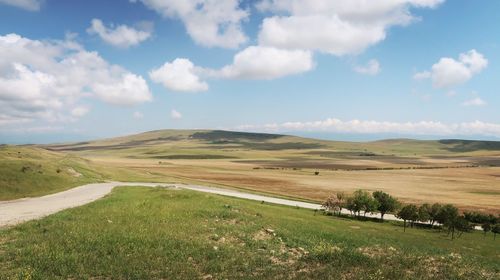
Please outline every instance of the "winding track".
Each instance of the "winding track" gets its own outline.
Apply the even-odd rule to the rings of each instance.
[[[278,198],[232,190],[209,187],[197,185],[170,184],[158,183],[130,182],[108,182],[106,183],[97,183],[84,185],[61,192],[40,197],[26,198],[9,201],[0,201],[0,227],[12,225],[31,220],[38,219],[65,209],[80,206],[91,202],[103,197],[111,192],[114,187],[125,186],[167,187],[186,189],[232,197],[240,198],[276,204],[312,209],[320,209],[321,205],[317,204]],[[402,221],[393,215],[387,214],[384,217],[385,220],[393,220]],[[366,213],[366,217],[379,217],[379,215]],[[343,213],[349,213],[346,209]]]

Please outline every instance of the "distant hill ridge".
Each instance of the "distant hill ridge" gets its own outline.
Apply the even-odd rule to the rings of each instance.
[[[420,151],[431,151],[437,149],[448,152],[455,153],[464,153],[478,151],[500,151],[500,141],[465,140],[457,139],[428,140],[400,139],[389,139],[366,142],[358,142],[323,140],[280,134],[218,130],[174,130],[168,129],[151,131],[130,135],[85,142],[45,145],[44,147],[54,150],[72,150],[77,151],[99,149],[124,149],[147,145],[149,146],[160,145],[163,143],[182,142],[202,142],[209,145],[220,145],[241,145],[250,149],[276,150],[285,149],[319,149],[344,148],[351,147],[354,149],[391,149],[397,147],[405,147],[410,150],[414,149]],[[262,143],[267,143],[267,145],[262,145]]]

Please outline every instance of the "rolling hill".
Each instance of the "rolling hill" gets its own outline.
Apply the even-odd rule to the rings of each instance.
[[[498,201],[500,188],[500,143],[489,141],[450,140],[427,141],[407,139],[393,139],[369,142],[328,141],[278,134],[250,133],[215,130],[159,130],[126,136],[85,142],[44,145],[33,147],[3,146],[2,174],[9,174],[2,179],[4,199],[48,193],[90,181],[107,180],[166,182],[180,182],[242,189],[298,199],[320,202],[336,191],[352,192],[357,189],[382,190],[398,197],[405,202],[421,203],[428,202],[454,203],[462,209],[497,213],[500,208]],[[39,156],[31,160],[30,167],[25,174],[21,170],[27,162],[16,159],[14,149],[25,149]],[[71,170],[84,175],[75,178]]]

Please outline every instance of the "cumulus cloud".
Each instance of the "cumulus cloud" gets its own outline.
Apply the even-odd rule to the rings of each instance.
[[[0,36],[0,107],[2,111],[0,115],[0,124],[9,124],[36,120],[63,121],[82,114],[83,110],[71,111],[79,106],[77,102],[83,98],[97,98],[108,103],[120,105],[131,105],[152,100],[152,96],[146,83],[142,77],[129,72],[120,66],[111,64],[106,61],[95,52],[86,51],[82,46],[70,41],[45,41],[33,40],[14,34]]]
[[[97,19],[92,19],[91,26],[86,30],[90,34],[96,34],[105,42],[116,47],[125,48],[137,45],[151,37],[151,30],[146,30],[150,28],[137,29],[126,25],[120,25],[113,27],[106,27],[101,20]],[[143,24],[143,27],[147,26]]]
[[[372,75],[376,75],[381,71],[380,64],[376,59],[372,59],[364,66],[359,66],[359,65],[354,67],[354,71],[361,74]]]
[[[190,60],[183,58],[178,58],[173,61],[166,63],[162,66],[149,72],[150,79],[156,83],[160,83],[169,90],[183,92],[193,92],[206,91],[208,88],[208,84],[202,80],[199,76],[200,69],[193,64]]]
[[[487,103],[479,97],[475,97],[475,98],[470,99],[463,102],[462,105],[465,106],[485,106]]]
[[[248,40],[242,29],[241,23],[249,17],[248,11],[241,9],[239,5],[239,0],[169,0],[165,1],[151,0],[139,0],[147,7],[168,18],[179,18],[184,24],[190,37],[198,44],[209,47],[236,48]]]
[[[488,66],[488,60],[480,53],[474,49],[460,54],[458,60],[452,58],[446,57],[441,58],[439,61],[432,66],[430,71],[424,71],[415,74],[413,78],[417,80],[431,79],[434,87],[439,88],[448,88],[457,86],[466,82],[471,79],[474,75],[478,74]]]
[[[308,71],[314,68],[314,64],[311,52],[300,50],[284,50],[271,47],[251,46],[234,55],[233,63],[224,67],[215,73],[215,75],[223,78],[234,79],[263,79],[267,80],[279,78],[285,76],[296,74]]]
[[[327,0],[263,0],[256,5],[259,10],[279,14],[264,18],[259,34],[258,39],[260,45],[291,49],[300,49],[315,50],[340,56],[350,54],[356,54],[385,39],[388,27],[399,25],[403,26],[417,20],[410,12],[410,8],[435,8],[445,0],[386,0],[382,1],[344,0],[333,1]]]
[[[171,118],[175,120],[180,119],[182,118],[182,114],[176,110],[174,109],[172,110],[171,111],[171,115],[170,113]]]
[[[36,11],[40,10],[41,2],[40,0],[0,0],[0,4],[3,4],[12,6],[16,7],[30,11]]]
[[[194,65],[189,59],[183,58],[178,58],[171,62],[167,62],[159,68],[150,70],[149,75],[153,82],[160,83],[169,90],[180,92],[198,92],[208,90],[209,86],[203,79],[205,78],[232,79],[270,80],[309,71],[314,68],[314,64],[311,52],[300,50],[283,50],[270,47],[250,46],[237,53],[234,57],[232,63],[219,69],[204,68]]]
[[[181,69],[172,69],[174,62],[167,62],[164,66],[166,71],[161,75],[156,68],[149,73],[153,81],[160,82],[167,88],[177,91],[204,91],[209,87],[203,80],[207,78],[236,79],[259,79],[270,80],[309,71],[314,68],[313,53],[317,51],[338,55],[355,54],[384,39],[388,28],[395,25],[406,25],[418,19],[409,12],[413,8],[435,8],[445,0],[385,0],[381,1],[347,0],[332,1],[326,0],[262,0],[255,6],[266,15],[260,28],[257,45],[247,47],[235,54],[232,63],[218,69],[213,69],[196,66],[190,61],[184,61]],[[165,1],[151,0],[138,0],[150,8],[169,18],[179,18],[184,22],[191,37],[201,45],[236,48],[248,40],[241,30],[241,23],[249,17],[248,11],[241,9],[242,0],[190,0],[186,1],[172,0]],[[353,69],[362,74],[375,75],[380,72],[380,63],[376,60],[370,60],[366,66],[357,66]],[[177,75],[171,70],[177,70]]]
[[[308,122],[293,122],[275,123],[260,125],[243,125],[236,127],[236,129],[246,131],[269,131],[273,132],[280,131],[284,132],[303,131],[368,134],[385,133],[411,135],[429,135],[444,136],[451,135],[474,136],[478,135],[500,137],[500,124],[488,123],[479,121],[455,123],[445,123],[437,121],[403,122],[391,122],[367,120],[356,120],[344,121],[334,118],[330,118],[324,120]]]

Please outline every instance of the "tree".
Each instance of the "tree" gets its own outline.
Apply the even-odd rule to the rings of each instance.
[[[327,198],[325,202],[322,203],[322,208],[324,208],[329,212],[337,212],[339,209],[339,205],[337,200],[335,196],[331,196]]]
[[[357,211],[359,218],[361,210],[365,211],[364,212],[364,217],[369,212],[373,212],[377,209],[378,205],[377,201],[373,199],[367,191],[362,190],[358,190],[353,193],[353,201],[354,207]]]
[[[418,209],[415,205],[411,204],[407,204],[409,205],[406,205],[402,208],[400,210],[397,214],[397,217],[403,220],[404,222],[404,232],[406,229],[406,222],[409,221],[414,221],[418,219]]]
[[[325,209],[327,211],[334,211],[335,207],[335,200],[333,196],[329,196],[322,204],[321,207]]]
[[[458,209],[454,206],[450,204],[445,204],[447,205],[442,206],[436,216],[436,221],[446,227],[447,224],[457,217],[458,217]]]
[[[336,213],[340,215],[343,208],[345,194],[343,192],[339,192],[335,195],[333,195],[327,198],[327,200],[322,204],[322,208],[324,208],[328,211],[330,211]]]
[[[379,203],[374,199],[369,196],[368,199],[363,202],[363,206],[364,216],[366,216],[366,213],[373,213],[377,211]]]
[[[439,212],[437,216],[437,221],[443,225],[448,231],[448,235],[452,234],[451,235],[453,240],[454,239],[455,231],[457,228],[463,226],[464,222],[464,220],[468,224],[467,220],[463,217],[459,217],[458,213],[458,209],[454,206],[450,204],[447,204],[442,207]]]
[[[434,203],[429,210],[429,213],[431,225],[432,227],[437,220],[438,215],[442,207],[441,204],[437,203]]]
[[[346,198],[346,200],[345,207],[350,211],[352,216],[356,216],[356,215],[361,209],[361,207],[355,202],[354,197],[350,196]]]
[[[486,236],[487,232],[491,231],[492,229],[492,227],[490,223],[486,222],[481,225],[481,226],[485,236]]]
[[[345,198],[345,193],[343,192],[337,192],[336,194],[337,200],[339,203],[339,215],[340,215],[342,211]]]
[[[430,213],[432,210],[431,204],[425,203],[418,208],[418,216],[419,216],[418,220],[421,222],[425,223],[430,220],[431,220],[431,216]]]
[[[473,227],[474,227],[473,224],[469,223],[469,221],[463,216],[458,216],[453,222],[453,232],[456,230],[458,233],[458,237],[460,237],[464,232],[468,232],[472,231]],[[452,240],[454,237],[452,233],[452,235]]]
[[[464,214],[464,218],[468,220],[468,221],[477,225],[485,223],[495,224],[496,222],[496,217],[490,214],[488,215],[482,213],[476,212],[465,212]]]
[[[492,231],[494,235],[494,239],[496,239],[496,234],[500,233],[500,224],[495,224],[492,228],[492,230],[490,231]]]
[[[373,199],[369,193],[363,190],[356,190],[353,194],[345,199],[345,208],[349,210],[353,216],[361,217],[361,211],[364,211],[364,215],[369,212],[373,212],[378,208],[378,203]]]
[[[392,212],[398,209],[399,207],[399,203],[397,199],[384,192],[380,191],[376,191],[372,194],[374,198],[378,203],[378,205],[377,210],[380,212],[381,216],[381,220],[383,221],[385,213]]]

